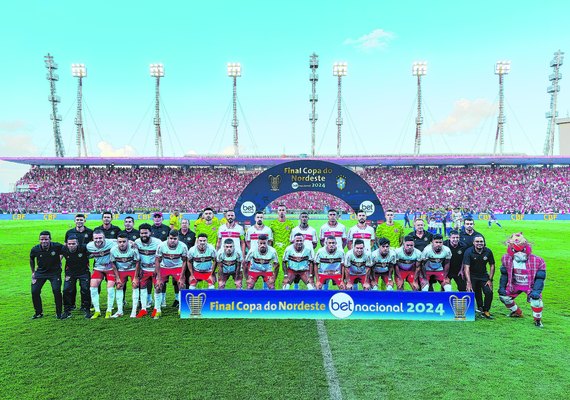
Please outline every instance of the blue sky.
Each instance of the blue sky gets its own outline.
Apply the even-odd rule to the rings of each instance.
[[[226,76],[225,63],[233,61],[242,63],[243,76],[238,79],[240,142],[242,154],[298,154],[310,152],[309,56],[314,50],[319,56],[317,154],[334,154],[336,150],[336,78],[332,76],[333,61],[347,61],[349,75],[343,79],[343,154],[396,154],[413,152],[416,84],[410,68],[414,60],[428,61],[428,75],[423,79],[424,119],[422,153],[490,153],[493,147],[497,113],[498,79],[493,70],[496,60],[512,60],[512,71],[505,79],[505,152],[541,154],[547,125],[549,64],[555,51],[570,43],[569,2],[547,1],[528,6],[516,1],[442,2],[387,1],[191,2],[157,2],[135,1],[90,3],[66,1],[10,2],[3,6],[4,21],[0,28],[3,58],[0,68],[2,95],[0,99],[0,156],[50,156],[54,154],[44,55],[51,51],[60,67],[57,91],[62,100],[59,111],[65,120],[60,124],[67,155],[75,155],[75,109],[76,81],[70,74],[70,63],[85,63],[89,73],[83,84],[86,107],[84,118],[89,155],[155,155],[151,107],[155,85],[148,73],[148,63],[164,62],[166,74],[161,85],[164,154],[172,157],[189,153],[216,154],[231,150],[232,132],[227,112],[231,101],[231,80]],[[570,110],[570,77],[562,80],[558,112],[565,117]],[[21,169],[1,164],[0,189],[4,190],[22,174]]]

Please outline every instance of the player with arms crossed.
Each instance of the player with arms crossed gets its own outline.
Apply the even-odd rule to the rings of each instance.
[[[150,316],[155,319],[159,319],[161,315],[161,307],[165,284],[170,276],[178,285],[183,286],[180,278],[185,267],[188,255],[188,250],[185,244],[179,241],[179,232],[174,229],[170,231],[166,242],[162,242],[157,248],[155,260],[155,278],[154,282],[155,290],[155,307]]]
[[[247,285],[247,289],[253,289],[260,276],[267,285],[268,289],[275,289],[275,281],[278,274],[279,266],[279,262],[277,254],[274,248],[268,245],[269,237],[263,234],[257,238],[257,248],[253,249],[250,249],[245,259],[244,268]]]
[[[231,238],[226,238],[223,242],[223,248],[218,251],[216,256],[218,275],[218,289],[225,289],[226,283],[229,277],[233,277],[236,289],[242,289],[242,274],[241,265],[243,261],[243,256],[239,248],[235,248],[235,241]]]
[[[140,261],[137,267],[133,281],[133,305],[131,317],[135,314],[137,318],[142,318],[147,315],[149,303],[146,290],[148,282],[152,282],[155,270],[155,258],[158,247],[163,243],[160,239],[151,236],[151,224],[145,223],[139,226],[140,239],[135,240],[135,244],[138,249]],[[140,313],[136,314],[139,300],[140,296],[141,308]]]
[[[407,281],[413,290],[416,291],[420,288],[415,277],[418,272],[418,267],[422,253],[414,247],[414,236],[406,236],[404,239],[404,245],[395,250],[396,256],[396,265],[394,271],[395,279],[398,290],[404,290],[404,283]]]
[[[345,255],[342,249],[337,248],[337,240],[334,236],[330,236],[325,239],[325,246],[319,249],[315,255],[314,264],[314,277],[316,277],[315,283],[318,290],[322,289],[327,281],[331,280],[336,284],[339,289],[344,290],[345,286],[343,279],[345,267],[344,262]]]
[[[501,262],[501,275],[498,293],[501,301],[511,311],[509,317],[522,317],[522,311],[515,302],[515,297],[524,292],[527,296],[527,302],[530,302],[531,307],[533,314],[535,327],[543,328],[542,317],[543,306],[542,293],[546,276],[546,267],[544,259],[531,253],[531,247],[522,233],[514,233],[507,241],[507,254],[503,255]]]
[[[361,239],[356,239],[354,242],[354,246],[346,254],[344,263],[345,267],[345,274],[344,276],[346,284],[346,288],[350,290],[358,288],[358,283],[362,284],[364,290],[370,290],[370,284],[368,280],[369,267],[371,266],[370,253],[365,248],[365,242]]]
[[[139,300],[135,293],[139,290],[135,290],[134,283],[135,275],[138,268],[139,260],[139,252],[134,246],[130,247],[127,233],[121,232],[117,238],[117,244],[111,248],[110,255],[110,261],[113,269],[118,271],[118,278],[116,281],[117,292],[116,293],[116,298],[118,311],[110,317],[113,318],[118,318],[123,316],[123,307],[124,293],[123,288],[126,284],[129,277],[133,288],[133,308],[131,315],[132,318],[136,317],[136,309],[137,305],[134,302]]]
[[[208,241],[208,235],[204,233],[200,233],[197,237],[196,244],[188,252],[188,260],[187,265],[189,272],[189,289],[196,289],[196,285],[200,282],[205,281],[208,285],[208,289],[214,289],[216,278],[215,274],[216,260],[216,252],[213,246]]]
[[[313,280],[310,275],[313,269],[314,252],[312,248],[305,246],[304,241],[304,235],[301,233],[297,233],[294,237],[294,242],[286,248],[283,256],[282,267],[284,275],[283,284],[283,289],[290,289],[290,282],[303,281],[309,290],[314,290]]]
[[[394,283],[392,279],[397,258],[395,250],[390,248],[391,243],[387,238],[381,237],[378,241],[378,248],[371,255],[371,267],[369,271],[369,280],[372,290],[378,290],[378,284],[381,278],[386,286],[386,290],[393,291]]]
[[[353,248],[355,241],[359,239],[363,241],[365,250],[370,253],[372,245],[376,238],[375,231],[372,227],[366,224],[366,220],[367,216],[365,211],[360,209],[356,212],[358,223],[354,226],[349,229],[348,234],[347,248],[350,250]]]
[[[419,278],[421,290],[424,291],[428,291],[430,281],[433,277],[440,284],[444,291],[451,291],[452,289],[448,275],[452,255],[451,251],[448,247],[443,245],[443,236],[438,233],[433,236],[432,243],[425,248],[421,256],[421,269]]]

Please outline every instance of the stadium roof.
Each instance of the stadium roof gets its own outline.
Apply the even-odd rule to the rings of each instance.
[[[253,156],[230,157],[214,156],[164,157],[45,157],[2,157],[0,160],[22,164],[41,166],[187,166],[201,166],[268,167],[289,161],[313,159],[332,162],[346,166],[431,166],[454,165],[460,166],[471,165],[570,165],[570,156],[540,156],[512,155],[504,156],[482,155],[430,155],[428,156],[355,156],[331,157]]]

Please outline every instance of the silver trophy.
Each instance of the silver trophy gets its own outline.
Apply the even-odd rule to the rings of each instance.
[[[186,293],[186,302],[189,308],[190,312],[190,317],[194,318],[198,318],[202,317],[202,309],[206,301],[206,294],[202,292],[195,296],[193,293]]]
[[[449,297],[449,302],[453,311],[456,320],[466,320],[466,313],[469,307],[471,301],[470,296],[466,295],[460,298],[454,294]]]

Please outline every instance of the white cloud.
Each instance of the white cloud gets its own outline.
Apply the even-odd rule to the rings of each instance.
[[[11,157],[14,156],[28,156],[37,155],[38,151],[38,147],[35,145],[31,136],[27,134],[2,134],[0,137],[0,152],[2,155]]]
[[[472,100],[464,99],[460,99],[455,102],[452,112],[444,119],[435,123],[426,130],[426,134],[451,134],[468,133],[478,127],[488,118],[496,114],[497,110],[497,104],[484,99],[478,99]]]
[[[344,41],[344,45],[352,45],[358,49],[366,51],[379,48],[383,48],[392,40],[396,37],[394,33],[385,31],[382,29],[375,29],[368,34],[363,35],[357,39],[353,39],[349,38]]]
[[[102,141],[97,144],[97,149],[98,147],[100,153],[99,156],[102,157],[128,157],[137,156],[136,152],[132,146],[126,145],[123,147],[118,148],[114,148],[111,144],[105,141]]]

